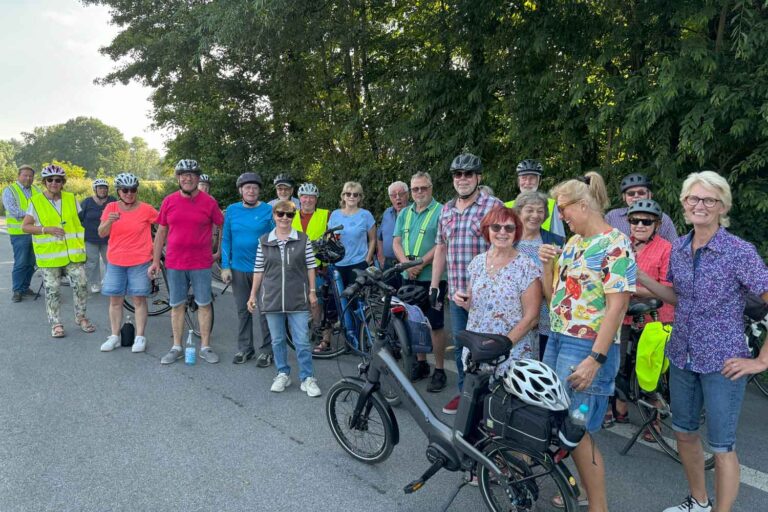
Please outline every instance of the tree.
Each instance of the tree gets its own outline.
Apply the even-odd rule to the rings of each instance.
[[[162,173],[162,167],[161,158],[157,150],[150,148],[144,139],[140,137],[133,137],[129,143],[129,147],[125,150],[118,153],[116,157],[116,166],[120,172],[130,172],[141,178],[156,179],[160,178]]]

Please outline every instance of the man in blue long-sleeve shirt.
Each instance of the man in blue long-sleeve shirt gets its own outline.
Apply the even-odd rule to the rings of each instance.
[[[29,288],[34,271],[35,258],[32,243],[32,235],[24,233],[21,228],[22,222],[29,204],[30,197],[34,194],[39,193],[39,189],[33,186],[35,171],[30,165],[22,165],[18,170],[18,180],[4,189],[2,195],[2,199],[6,214],[6,224],[14,255],[14,263],[12,273],[12,302],[21,302],[23,294],[34,295],[33,291]]]

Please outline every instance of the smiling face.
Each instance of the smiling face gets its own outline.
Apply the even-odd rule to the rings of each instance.
[[[247,204],[252,205],[258,202],[259,195],[260,189],[259,185],[255,183],[245,183],[240,188],[240,192],[242,200]]]
[[[426,177],[415,177],[411,179],[411,192],[414,202],[418,208],[422,208],[430,204],[432,197],[432,185]]]
[[[524,206],[519,213],[525,231],[530,233],[539,231],[543,223],[547,216],[547,207],[542,203],[532,203]]]
[[[199,177],[198,173],[188,172],[177,175],[179,186],[182,192],[188,195],[190,195],[196,191],[199,183]]]
[[[454,189],[455,189],[459,196],[467,196],[472,194],[480,183],[481,179],[481,175],[471,171],[466,171],[458,170],[452,173]]]
[[[316,209],[318,198],[314,195],[305,194],[299,196],[301,207],[301,211],[304,213],[313,213]]]
[[[587,223],[588,217],[587,208],[583,200],[571,200],[565,196],[559,196],[557,199],[557,205],[561,215],[562,220],[567,224],[572,232],[579,234],[583,234]]]
[[[276,190],[277,196],[279,200],[290,200],[292,196],[293,192],[293,187],[285,184],[280,184],[276,186]]]
[[[359,188],[355,187],[345,187],[343,192],[341,196],[343,202],[347,208],[357,208],[362,198],[362,192]]]
[[[47,191],[54,195],[60,194],[63,188],[65,182],[65,178],[60,176],[45,177],[43,181],[45,187]]]
[[[275,222],[277,228],[281,231],[290,231],[294,216],[295,216],[295,210],[291,210],[285,206],[276,209],[273,213],[273,218]]]
[[[97,186],[95,189],[95,195],[100,199],[104,199],[107,197],[108,193],[108,187],[106,186]]]
[[[695,227],[711,227],[719,225],[720,217],[726,213],[725,207],[716,190],[704,186],[703,184],[697,183],[690,190],[687,196],[682,202],[683,207],[686,220]],[[708,202],[712,206],[706,206]]]
[[[206,193],[209,193],[210,189],[210,185],[209,183],[199,182],[198,185],[198,190],[202,191]]]
[[[29,188],[33,184],[34,178],[34,172],[30,169],[25,168],[19,172],[18,179],[19,183],[24,187]]]
[[[538,188],[540,177],[536,174],[526,174],[522,175],[518,175],[517,180],[520,191],[536,191]]]
[[[658,227],[658,218],[652,215],[645,213],[634,213],[629,217],[630,229],[630,236],[634,239],[641,242],[647,242],[656,231]],[[650,223],[650,225],[644,225],[644,223]]]
[[[640,199],[651,199],[652,195],[651,190],[644,186],[637,186],[627,189],[622,195],[622,197],[627,205],[627,206],[631,206],[634,202]]]
[[[488,230],[490,242],[492,246],[501,249],[509,248],[513,246],[515,242],[515,237],[516,225],[513,219],[508,219],[498,224],[491,224]]]

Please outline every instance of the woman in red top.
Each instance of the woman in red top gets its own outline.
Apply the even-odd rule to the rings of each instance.
[[[648,199],[636,200],[629,208],[627,213],[630,226],[630,236],[638,267],[652,279],[667,286],[672,286],[666,279],[668,270],[672,245],[669,241],[658,235],[662,217],[662,211],[660,207],[655,201]],[[616,398],[613,407],[613,412],[609,411],[606,415],[603,427],[608,428],[615,423],[628,423],[628,407],[626,402]],[[630,333],[631,317],[627,316],[624,320],[621,329],[621,350],[623,367]],[[671,324],[674,319],[674,306],[665,303],[658,311],[658,318],[662,323]],[[645,298],[657,297],[647,289],[638,284],[634,297]],[[655,442],[649,432],[644,432],[643,439],[649,442]],[[645,321],[652,320],[648,315]]]

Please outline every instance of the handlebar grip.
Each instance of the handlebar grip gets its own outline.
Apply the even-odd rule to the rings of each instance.
[[[346,298],[344,299],[349,299],[359,292],[360,287],[358,283],[354,283],[348,287],[342,292],[341,297]]]

